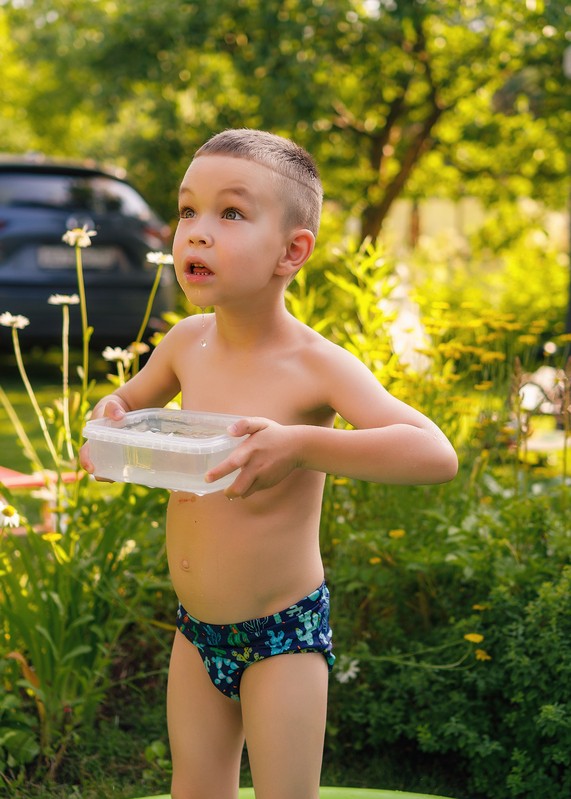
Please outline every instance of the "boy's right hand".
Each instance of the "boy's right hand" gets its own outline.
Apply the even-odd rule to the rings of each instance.
[[[114,397],[109,398],[105,398],[98,403],[94,408],[91,416],[91,420],[105,417],[117,421],[121,420],[125,414],[126,410],[121,401]],[[93,474],[95,468],[89,457],[89,442],[87,442],[80,448],[79,455],[79,462],[82,468],[90,474]],[[96,477],[97,480],[108,482],[114,482],[103,478]]]

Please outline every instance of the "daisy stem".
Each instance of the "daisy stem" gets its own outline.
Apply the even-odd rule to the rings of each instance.
[[[18,369],[41,428],[46,444],[53,460],[57,470],[59,471],[59,458],[52,441],[43,412],[40,407],[29,379],[23,362],[19,339],[16,327],[12,327],[12,334],[14,350]]]
[[[139,344],[141,341],[149,320],[153,304],[158,288],[164,264],[160,263],[157,266],[154,282],[150,292],[143,320],[140,327],[134,342],[135,345]],[[135,355],[135,360],[133,366],[133,375],[138,371],[139,359],[139,355],[136,350],[136,345],[134,349]]]
[[[76,269],[80,303],[82,330],[83,358],[82,363],[82,406],[85,401],[87,393],[88,377],[89,349],[89,342],[91,335],[91,331],[88,326],[87,309],[84,280],[81,250],[79,244],[75,244],[76,262]]]
[[[26,433],[24,428],[11,402],[0,385],[0,400],[12,424],[21,443],[25,455],[34,470],[46,471],[37,452]]]
[[[73,461],[74,455],[71,434],[69,411],[69,306],[65,303],[62,307],[63,322],[62,327],[62,381],[63,403],[63,419],[66,443],[69,461]]]

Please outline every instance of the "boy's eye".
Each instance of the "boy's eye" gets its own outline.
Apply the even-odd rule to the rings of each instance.
[[[222,214],[223,218],[231,220],[239,220],[243,219],[243,214],[235,208],[228,208]]]
[[[192,218],[194,216],[194,212],[192,208],[184,207],[179,210],[179,217],[182,219],[188,218]]]

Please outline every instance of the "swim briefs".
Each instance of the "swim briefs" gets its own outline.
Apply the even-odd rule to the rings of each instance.
[[[329,591],[324,581],[318,589],[285,610],[273,615],[242,622],[220,625],[203,623],[193,617],[179,604],[177,614],[177,628],[198,650],[213,683],[223,694],[239,702],[240,682],[245,669],[254,663],[275,655],[314,652],[323,653],[330,671],[336,658],[332,652],[332,632],[329,625]]]

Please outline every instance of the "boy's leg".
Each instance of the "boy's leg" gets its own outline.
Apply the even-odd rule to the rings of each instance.
[[[328,676],[327,664],[323,655],[316,653],[300,653],[272,656],[247,668],[242,678],[240,690],[243,720],[252,775],[257,799],[318,799],[326,719]]]
[[[177,630],[174,641],[169,670],[167,697],[167,717],[173,767],[172,799],[237,799],[241,758],[244,741],[240,704],[223,695],[212,683],[197,649]]]

